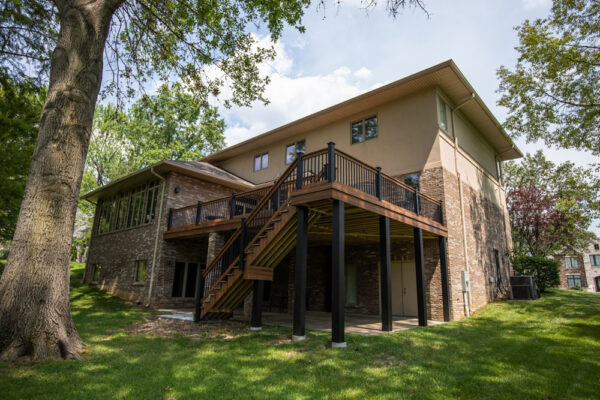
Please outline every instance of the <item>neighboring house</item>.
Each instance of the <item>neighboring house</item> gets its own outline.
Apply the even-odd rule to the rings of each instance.
[[[225,318],[253,292],[254,310],[261,310],[261,304],[273,311],[294,312],[294,334],[302,334],[304,310],[332,311],[334,343],[344,312],[381,315],[384,321],[393,314],[438,320],[458,319],[499,298],[508,296],[510,231],[501,178],[501,162],[523,156],[452,61],[447,61],[205,157],[202,161],[185,163],[166,161],[109,184],[84,197],[98,204],[85,278],[114,294],[155,307],[192,306],[198,296],[198,318]]]
[[[586,291],[595,292],[600,292],[600,239],[596,238],[583,255],[567,256],[560,256],[556,258],[560,260],[560,288],[571,289],[578,288]]]

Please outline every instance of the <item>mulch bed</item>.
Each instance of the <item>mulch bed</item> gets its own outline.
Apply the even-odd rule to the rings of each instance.
[[[232,339],[249,333],[247,324],[237,321],[214,321],[199,323],[194,323],[190,321],[181,320],[166,318],[160,318],[157,316],[149,316],[142,321],[131,325],[127,328],[127,332],[131,334],[147,334],[164,338],[174,335],[181,335],[195,339],[201,340],[218,339]]]

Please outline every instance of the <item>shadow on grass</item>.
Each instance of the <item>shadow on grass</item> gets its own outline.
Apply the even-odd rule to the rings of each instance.
[[[599,392],[600,318],[600,296],[557,290],[537,301],[524,303],[495,303],[469,319],[428,328],[419,328],[376,337],[347,335],[348,349],[328,349],[330,337],[328,333],[310,332],[307,342],[296,343],[289,340],[290,330],[282,328],[268,328],[256,333],[245,332],[231,339],[195,340],[179,335],[163,339],[154,336],[123,334],[123,327],[142,318],[144,310],[133,308],[92,288],[74,286],[73,310],[78,328],[90,346],[87,361],[69,362],[51,361],[14,367],[0,363],[0,393],[8,394],[8,398],[165,398],[184,399],[207,398],[469,398],[525,399],[560,398],[586,399],[595,398]]]

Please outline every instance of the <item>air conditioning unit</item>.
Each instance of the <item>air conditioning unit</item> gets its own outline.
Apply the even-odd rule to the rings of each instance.
[[[518,300],[532,300],[537,299],[541,296],[538,287],[537,289],[536,281],[534,276],[510,276],[510,282],[512,289],[513,299]]]

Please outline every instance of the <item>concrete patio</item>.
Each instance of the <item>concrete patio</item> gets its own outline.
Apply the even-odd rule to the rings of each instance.
[[[381,320],[379,316],[374,316],[350,314],[345,314],[345,332],[366,335],[378,335],[383,333],[381,330]],[[331,313],[324,312],[306,311],[306,329],[331,332]],[[289,313],[263,312],[262,319],[263,325],[284,327],[292,329],[293,315]],[[393,332],[414,328],[418,326],[418,319],[415,317],[409,317],[393,316]],[[158,315],[163,318],[169,318],[189,321],[193,321],[193,313],[188,310],[160,310],[171,312],[172,314]],[[233,320],[242,321],[246,321],[243,312],[238,311],[234,313]],[[428,325],[437,325],[444,322],[429,320]]]

